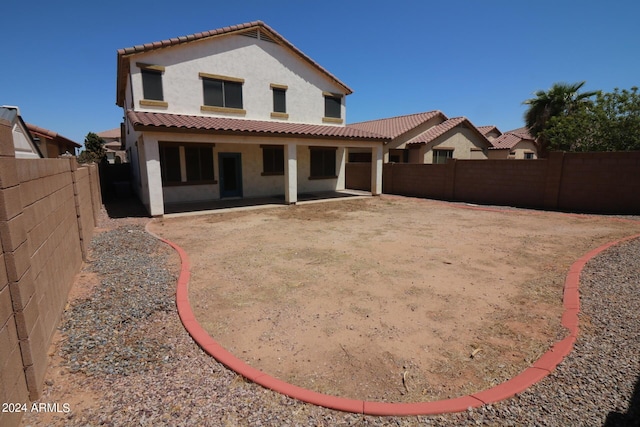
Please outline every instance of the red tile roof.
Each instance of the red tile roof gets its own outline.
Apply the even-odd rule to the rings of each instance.
[[[477,129],[486,136],[489,133],[495,130],[499,135],[502,134],[498,128],[496,126],[492,125],[487,125],[489,126],[478,126]]]
[[[344,89],[347,95],[354,92],[345,84],[323,67],[306,55],[291,43],[270,27],[260,20],[251,22],[198,33],[145,44],[117,50],[118,59],[117,68],[117,105],[123,106],[124,100],[124,92],[126,85],[126,77],[128,73],[128,64],[130,56],[140,53],[168,47],[199,40],[233,34],[246,33],[256,29],[260,29],[268,34],[269,38],[291,50],[301,58],[307,62]]]
[[[240,119],[159,113],[139,112],[128,110],[127,117],[137,130],[149,130],[160,128],[165,131],[189,131],[200,132],[204,131],[231,134],[243,133],[248,134],[267,134],[287,136],[328,137],[338,139],[371,140],[383,141],[387,139],[383,136],[370,132],[344,126],[317,125],[309,124],[264,121]]]
[[[357,129],[382,135],[391,139],[395,138],[439,115],[444,120],[448,119],[442,112],[437,110],[426,112],[368,121],[349,124],[347,127]]]
[[[492,141],[493,148],[500,149],[508,149],[513,148],[517,144],[523,140],[527,140],[534,141],[533,136],[529,132],[528,128],[524,127],[508,131]]]
[[[75,147],[81,147],[81,145],[53,131],[34,125],[35,124],[26,123],[28,129],[32,134],[41,136],[55,141],[73,145]]]
[[[476,132],[481,139],[485,142],[488,147],[491,147],[491,144],[480,130],[473,125],[466,117],[458,117],[449,119],[444,122],[430,128],[426,131],[408,141],[407,144],[426,144],[431,142],[453,129],[463,124],[470,129]]]
[[[112,129],[98,133],[97,135],[102,138],[107,138],[111,139],[114,138],[118,138],[118,140],[121,136],[121,129],[122,128],[119,127]]]

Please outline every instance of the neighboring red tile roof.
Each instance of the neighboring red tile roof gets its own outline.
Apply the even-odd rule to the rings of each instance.
[[[347,94],[354,93],[350,88],[336,77],[305,54],[274,30],[263,22],[258,20],[251,22],[198,33],[145,44],[117,50],[118,59],[117,68],[117,105],[123,106],[124,98],[124,92],[126,84],[126,77],[128,70],[127,64],[130,56],[135,54],[204,39],[209,38],[236,33],[248,32],[258,28],[267,32],[270,38],[292,50],[292,51],[344,89]]]
[[[328,137],[342,139],[367,140],[376,140],[383,141],[387,139],[383,136],[370,132],[344,126],[316,125],[311,124],[276,122],[215,117],[195,116],[161,113],[137,112],[131,110],[127,112],[127,117],[137,130],[141,130],[157,128],[165,128],[162,130],[185,131],[213,131],[221,133],[249,133],[317,137]]]
[[[433,127],[408,141],[407,144],[426,144],[431,142],[458,126],[464,124],[470,129],[476,132],[481,139],[485,142],[488,147],[491,147],[491,144],[480,130],[473,125],[466,117],[458,117],[449,119],[444,122]]]
[[[508,149],[513,148],[517,144],[523,140],[527,140],[534,141],[534,139],[529,132],[528,128],[524,127],[508,131],[492,141],[493,148],[500,149]]]
[[[529,129],[526,127],[523,127],[516,129],[505,132],[505,133],[509,133],[517,135],[522,137],[522,139],[527,139],[534,140],[533,136],[530,133]]]
[[[426,112],[368,121],[349,124],[347,127],[357,129],[382,135],[388,138],[393,139],[431,119],[437,116],[441,116],[444,121],[448,118],[439,110]]]
[[[101,132],[96,135],[102,138],[108,138],[112,139],[113,138],[118,138],[118,140],[121,136],[121,128],[120,127],[116,128]]]
[[[496,126],[492,125],[487,125],[489,126],[478,126],[477,129],[486,136],[489,133],[495,130],[500,136],[502,134],[498,128]]]
[[[41,136],[52,140],[61,142],[73,145],[75,147],[81,147],[81,145],[53,131],[37,126],[33,124],[26,123],[28,130],[33,134]]]

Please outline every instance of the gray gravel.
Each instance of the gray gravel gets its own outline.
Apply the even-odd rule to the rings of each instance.
[[[90,299],[78,302],[66,312],[61,326],[64,339],[59,351],[69,371],[67,381],[89,389],[97,398],[97,403],[87,409],[71,412],[46,421],[29,413],[22,422],[29,425],[71,425],[294,426],[453,426],[464,425],[531,426],[640,426],[640,239],[614,247],[589,262],[581,277],[581,333],[573,351],[552,374],[528,390],[507,401],[455,414],[415,417],[372,417],[338,412],[302,403],[270,391],[244,380],[202,352],[183,329],[176,314],[173,296],[177,277],[166,267],[170,249],[147,234],[141,226],[126,226],[99,235],[94,239],[92,268],[103,280]],[[56,399],[56,384],[50,382],[43,399]]]

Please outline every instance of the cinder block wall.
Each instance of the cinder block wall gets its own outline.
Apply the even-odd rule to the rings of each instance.
[[[345,187],[350,189],[367,191],[371,191],[371,163],[346,163],[345,172]]]
[[[0,233],[2,252],[0,256],[0,401],[10,403],[27,402],[39,399],[47,366],[47,351],[67,301],[68,294],[75,275],[80,269],[84,253],[91,238],[100,207],[99,180],[96,166],[77,168],[76,159],[17,159],[13,157],[13,144],[10,125],[0,122]],[[21,414],[0,412],[0,426],[18,425]]]
[[[640,214],[640,152],[584,153],[572,153],[552,152],[547,160],[453,160],[444,165],[420,164],[385,164],[383,170],[383,193],[468,202],[556,210],[599,213]],[[350,182],[352,169],[347,167],[347,182]]]

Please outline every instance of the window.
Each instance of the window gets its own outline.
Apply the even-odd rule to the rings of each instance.
[[[390,149],[389,152],[389,162],[392,163],[408,163],[409,161],[409,150],[407,149]]]
[[[527,153],[524,153],[524,159],[534,159],[534,153],[529,152],[525,152]]]
[[[216,183],[214,174],[213,153],[213,145],[184,145],[173,143],[160,143],[159,149],[160,153],[161,178],[164,186],[189,184],[193,185],[202,184],[211,184]],[[184,170],[181,168],[184,164]]]
[[[262,146],[263,154],[263,176],[272,175],[284,175],[284,146]]]
[[[444,164],[448,161],[446,160],[453,158],[453,150],[451,149],[434,149],[433,152],[433,164]]]
[[[160,155],[161,177],[163,185],[179,184],[181,181],[180,154],[180,148],[178,145],[160,144]]]
[[[165,69],[163,66],[140,63],[135,64],[141,69],[143,92],[143,96],[145,103],[141,101],[142,105],[162,105],[167,106],[164,102],[162,82],[162,75]]]
[[[208,111],[219,111],[229,109],[240,110],[244,113],[243,106],[243,100],[242,87],[245,80],[236,78],[200,73],[203,83],[203,99],[204,105],[202,109]]]
[[[273,110],[271,114],[272,118],[284,119],[288,119],[288,115],[286,111],[286,93],[289,86],[283,85],[271,84],[270,86],[272,90],[273,96]]]
[[[322,121],[337,122],[342,122],[341,118],[342,100],[342,96],[338,94],[334,94],[326,92],[324,92],[325,107],[324,120]]]
[[[282,89],[274,88],[273,91],[273,112],[286,113],[286,90]]]
[[[313,179],[332,178],[336,178],[336,147],[310,147],[310,178]]]
[[[185,146],[184,150],[185,154],[185,161],[187,178],[187,182],[210,182],[214,181],[213,161],[213,148],[210,146]]]

